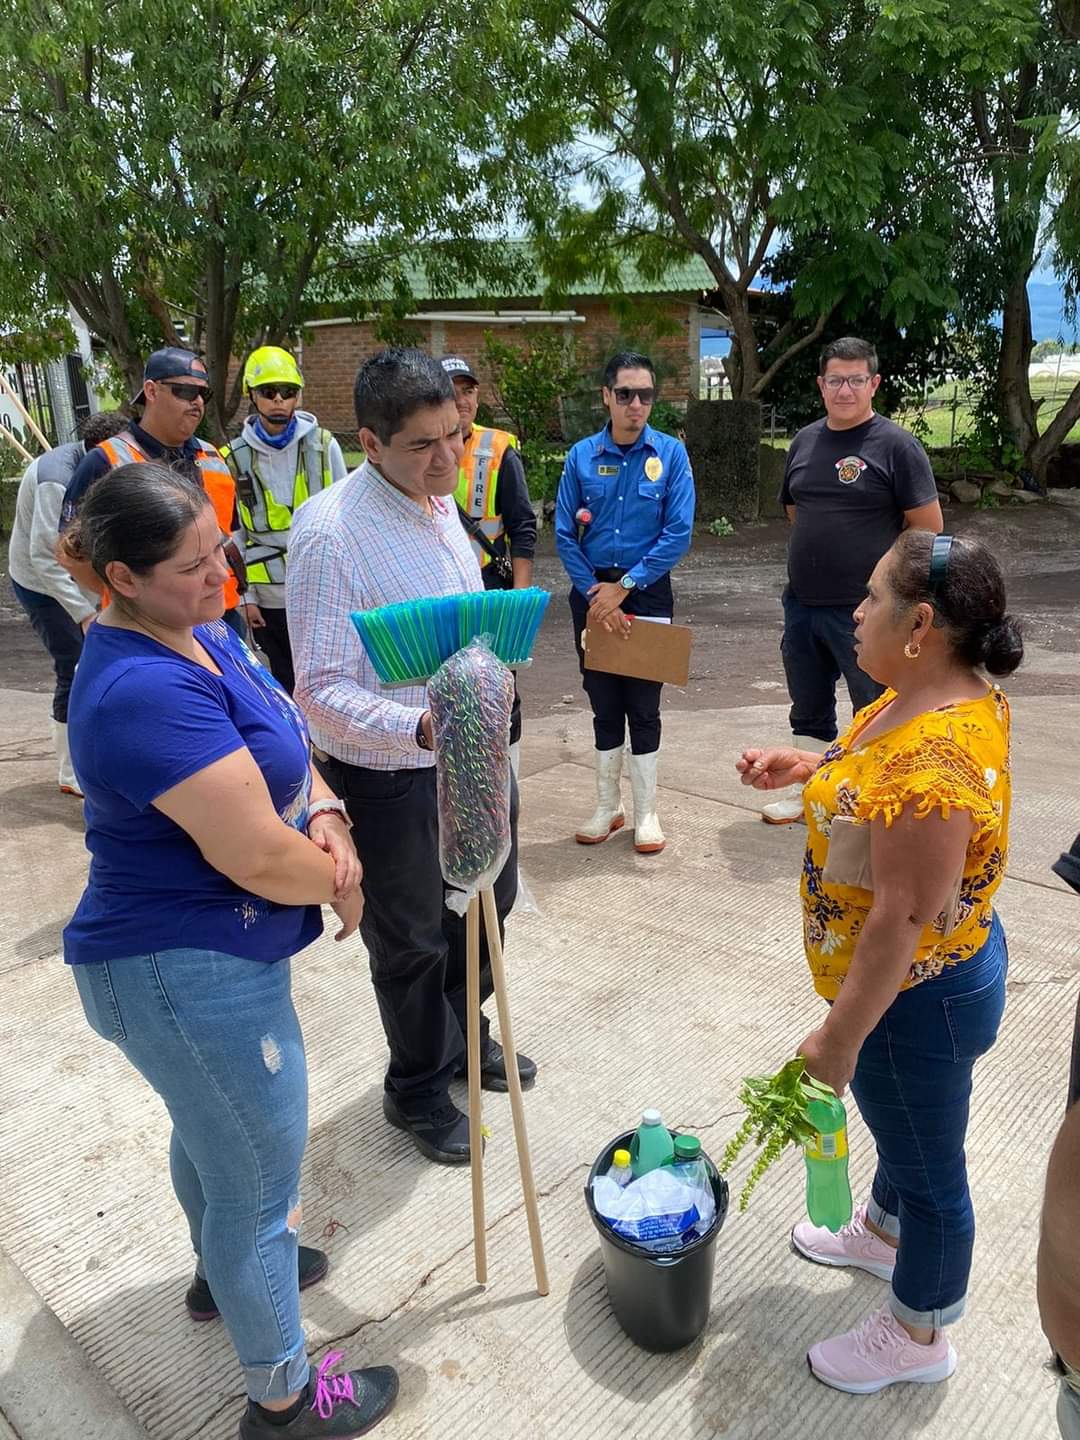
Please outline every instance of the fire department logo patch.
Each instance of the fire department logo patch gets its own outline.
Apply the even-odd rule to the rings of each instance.
[[[836,461],[836,468],[840,483],[847,485],[854,484],[866,467],[866,462],[860,456],[849,456]]]

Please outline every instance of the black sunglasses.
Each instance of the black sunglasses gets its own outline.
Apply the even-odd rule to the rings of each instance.
[[[654,388],[646,387],[638,388],[621,386],[613,389],[612,393],[617,404],[621,406],[628,406],[635,397],[644,405],[649,406],[654,402],[656,392]]]
[[[199,398],[207,405],[214,394],[212,389],[206,386],[167,382],[166,387],[177,398],[187,404]]]
[[[290,400],[296,397],[300,392],[301,387],[291,384],[268,384],[254,387],[254,394],[265,400],[271,400],[278,398],[285,400]]]

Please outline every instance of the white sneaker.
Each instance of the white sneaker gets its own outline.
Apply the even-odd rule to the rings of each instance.
[[[883,1280],[891,1281],[896,1261],[896,1250],[871,1231],[866,1224],[866,1206],[856,1208],[850,1222],[835,1233],[806,1221],[796,1224],[791,1233],[791,1243],[796,1252],[815,1263],[829,1266],[859,1268]]]

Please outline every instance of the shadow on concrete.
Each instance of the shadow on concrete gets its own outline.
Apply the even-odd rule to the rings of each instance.
[[[594,1383],[613,1394],[645,1406],[681,1383],[697,1361],[701,1348],[700,1340],[677,1352],[658,1355],[641,1349],[624,1333],[609,1305],[600,1252],[594,1249],[578,1268],[572,1281],[564,1313],[564,1329],[568,1345],[578,1364]]]
[[[806,840],[806,830],[804,825],[777,826],[767,825],[758,818],[736,820],[718,828],[711,846],[713,856],[719,858],[721,866],[730,878],[757,887],[771,884],[777,881],[791,881],[793,904],[797,898],[798,886]]]
[[[897,1434],[893,1422],[902,1415],[904,1434],[917,1435],[929,1426],[947,1394],[946,1385],[898,1385],[871,1398],[831,1390],[813,1377],[804,1357],[810,1344],[846,1330],[881,1303],[882,1289],[853,1276],[853,1284],[829,1297],[810,1297],[800,1284],[763,1286],[733,1305],[724,1301],[722,1268],[718,1262],[712,1314],[705,1335],[709,1343],[709,1360],[696,1382],[694,1405],[701,1421],[688,1427],[691,1433],[736,1433],[747,1440],[773,1440],[779,1436]],[[874,1415],[867,1414],[867,1405],[874,1405]]]
[[[85,830],[82,801],[76,797],[63,794],[53,785],[44,784],[39,780],[33,780],[6,790],[0,803],[0,826],[11,831],[36,827],[49,824],[60,824],[77,834]]]
[[[48,922],[26,935],[20,937],[12,942],[11,951],[16,958],[23,960],[34,960],[45,959],[59,954],[62,949],[62,933],[68,918]]]

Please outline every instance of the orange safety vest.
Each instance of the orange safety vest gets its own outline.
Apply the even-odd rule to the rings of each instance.
[[[455,498],[459,506],[472,519],[479,522],[480,530],[493,545],[504,535],[504,526],[495,501],[500,464],[508,448],[517,448],[518,442],[516,435],[498,429],[474,425],[465,443]],[[475,539],[471,541],[481,568],[489,564],[491,558]]]
[[[219,527],[225,536],[231,535],[234,527],[236,499],[235,480],[224,459],[214,446],[200,439],[195,439],[196,461],[203,487],[213,506]],[[114,467],[130,463],[145,462],[150,458],[140,450],[133,435],[125,431],[98,444]],[[236,578],[231,570],[224,586],[225,609],[233,609],[239,604],[240,594]]]

